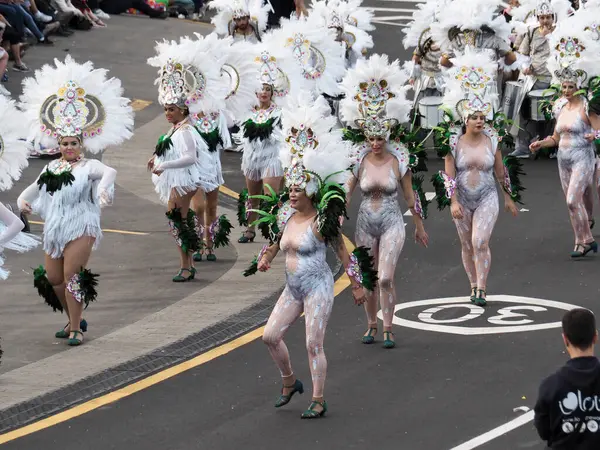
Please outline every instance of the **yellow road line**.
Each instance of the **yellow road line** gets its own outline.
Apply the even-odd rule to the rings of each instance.
[[[106,229],[101,230],[104,232],[120,234],[131,235],[146,236],[150,234],[151,233],[139,232],[122,230]],[[39,225],[44,225],[44,222],[36,221],[29,221],[29,223]]]
[[[136,112],[138,112],[144,109],[153,103],[154,102],[146,100],[138,99],[133,99],[131,103],[132,109]]]
[[[4,434],[0,435],[0,445],[59,424],[117,401],[162,382],[182,373],[213,360],[262,337],[265,327],[262,326],[227,343],[214,348],[192,359],[176,365],[127,386],[66,410],[62,412]],[[349,277],[345,274],[337,279],[334,285],[334,296],[340,295],[350,284]],[[237,199],[238,194],[225,186],[220,186],[221,192]],[[347,237],[343,236],[344,242],[349,252],[353,251],[355,247]]]

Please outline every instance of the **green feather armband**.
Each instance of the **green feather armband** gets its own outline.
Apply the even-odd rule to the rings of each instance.
[[[521,192],[526,189],[522,186],[520,177],[525,174],[522,170],[522,164],[518,158],[509,155],[503,159],[504,169],[504,177],[501,183],[504,191],[509,195],[514,202],[521,204],[523,204],[521,194]]]
[[[251,203],[249,197],[248,189],[244,188],[240,193],[238,197],[237,204],[237,216],[238,222],[240,226],[248,226],[248,210],[251,209]]]
[[[374,259],[369,253],[369,248],[362,246],[354,249],[350,256],[350,262],[346,270],[347,275],[365,288],[370,291],[374,291],[378,279],[377,276],[377,272],[374,267]]]
[[[433,184],[436,195],[437,206],[440,211],[447,207],[451,205],[451,199],[457,187],[456,180],[447,175],[444,171],[439,171],[438,173],[433,175],[431,180]]]

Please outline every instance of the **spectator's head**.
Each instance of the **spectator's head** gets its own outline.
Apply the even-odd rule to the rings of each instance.
[[[566,347],[571,357],[582,356],[582,353],[593,353],[594,346],[597,342],[598,336],[594,314],[589,310],[581,308],[577,308],[569,311],[565,314],[562,320],[563,338]]]

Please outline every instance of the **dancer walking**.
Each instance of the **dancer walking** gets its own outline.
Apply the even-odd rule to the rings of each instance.
[[[357,305],[365,301],[365,295],[360,283],[370,287],[376,275],[368,270],[370,261],[363,248],[349,255],[341,238],[340,217],[345,214],[345,197],[343,188],[348,160],[339,131],[332,130],[336,119],[331,116],[328,104],[323,97],[313,100],[310,92],[302,91],[289,102],[282,115],[283,129],[286,144],[281,151],[281,160],[285,170],[284,180],[288,192],[263,203],[262,215],[270,215],[269,225],[276,237],[275,243],[269,247],[265,246],[253,263],[253,271],[267,271],[280,249],[286,254],[286,285],[266,325],[263,339],[281,374],[283,386],[275,407],[281,407],[289,403],[295,392],[303,393],[305,387],[295,376],[283,337],[289,328],[304,312],[306,324],[306,342],[313,385],[312,403],[301,417],[307,419],[323,417],[328,409],[324,396],[327,362],[324,349],[324,338],[334,299],[333,276],[326,260],[326,249],[329,244],[333,247],[351,278],[353,296]],[[272,208],[281,202],[285,202],[274,215]],[[365,270],[361,272],[358,256]]]
[[[458,113],[462,120],[462,126],[454,127],[448,126],[449,118],[439,125],[448,127],[449,132],[443,131],[442,136],[447,134],[451,136],[446,149],[445,170],[434,176],[433,180],[437,195],[439,209],[449,205],[461,244],[462,260],[471,288],[470,301],[480,306],[486,306],[487,281],[491,266],[490,240],[499,212],[499,202],[495,179],[504,189],[504,208],[514,216],[519,213],[514,200],[520,200],[519,169],[518,160],[513,157],[503,160],[499,146],[498,132],[493,126],[497,122],[485,123],[494,117],[494,80],[495,62],[484,54],[472,52],[467,47],[467,53],[453,60],[453,69],[449,70],[443,103],[447,108]]]
[[[84,148],[92,154],[99,153],[109,146],[119,145],[132,136],[133,112],[128,99],[123,98],[120,80],[114,78],[106,79],[106,70],[93,68],[91,61],[80,65],[68,56],[64,62],[55,61],[55,66],[46,65],[31,78],[25,79],[22,99],[22,107],[31,126],[35,142],[50,147],[59,145],[61,157],[45,166],[37,180],[24,190],[18,200],[19,209],[26,214],[37,213],[44,219],[43,242],[46,263],[34,272],[37,291],[54,310],[66,311],[70,322],[54,336],[68,339],[69,346],[77,346],[83,343],[83,334],[88,325],[82,318],[83,306],[96,299],[97,275],[86,268],[92,251],[98,248],[102,235],[100,224],[101,208],[113,202],[116,171],[97,160],[90,160],[84,157]]]
[[[395,282],[396,266],[405,241],[405,226],[402,213],[397,198],[401,189],[415,224],[415,240],[427,248],[428,236],[424,229],[421,196],[413,190],[413,181],[410,168],[411,160],[408,150],[402,143],[390,142],[390,131],[401,122],[408,122],[411,103],[405,96],[403,87],[407,78],[400,69],[397,60],[390,64],[386,55],[374,55],[367,61],[359,61],[355,69],[349,71],[342,83],[346,95],[340,106],[345,122],[357,123],[367,142],[354,165],[347,187],[349,203],[354,190],[358,185],[363,195],[358,214],[355,237],[357,245],[369,248],[375,260],[379,278],[376,290],[369,295],[365,307],[368,329],[362,339],[364,344],[373,344],[377,330],[377,310],[380,303],[383,316],[384,348],[393,348],[395,344],[392,322],[397,301]]]

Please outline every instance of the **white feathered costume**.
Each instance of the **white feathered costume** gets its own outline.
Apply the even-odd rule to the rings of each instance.
[[[243,42],[256,43],[261,41],[263,34],[267,27],[270,4],[262,0],[211,0],[208,7],[217,11],[216,15],[211,19],[211,23],[215,26],[215,32],[221,36],[231,36],[237,42]],[[239,19],[245,17],[249,18],[249,24],[254,31],[250,34],[246,35],[238,32],[235,25],[235,19]]]
[[[93,153],[99,153],[108,146],[117,146],[132,136],[133,112],[128,99],[121,97],[122,91],[120,80],[106,77],[107,71],[103,69],[94,69],[91,61],[80,65],[68,55],[64,62],[56,60],[54,66],[46,65],[31,78],[25,79],[21,106],[35,140],[49,146],[56,146],[63,137],[77,137],[85,149]],[[56,259],[62,257],[65,246],[70,242],[83,236],[95,237],[94,249],[98,247],[102,234],[100,226],[100,208],[113,202],[116,171],[96,160],[81,159],[75,162],[68,162],[61,158],[46,165],[37,180],[22,193],[18,200],[19,209],[27,209],[27,204],[44,219],[43,246],[45,253]]]

